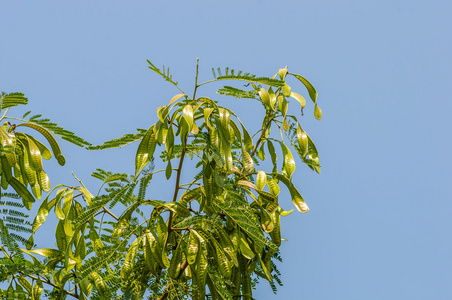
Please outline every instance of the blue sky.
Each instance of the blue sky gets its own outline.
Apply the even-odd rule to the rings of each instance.
[[[303,119],[303,127],[315,141],[320,154],[322,174],[318,176],[300,163],[294,175],[312,211],[306,214],[290,214],[282,223],[283,236],[289,240],[282,245],[284,263],[280,265],[284,285],[276,296],[264,282],[254,294],[256,299],[449,299],[452,294],[452,244],[450,234],[452,225],[451,122],[452,67],[451,6],[448,1],[251,1],[70,1],[2,1],[0,5],[0,90],[8,92],[24,92],[30,99],[29,110],[41,113],[95,144],[150,126],[156,121],[155,108],[167,103],[177,91],[147,68],[146,59],[171,68],[173,76],[187,91],[192,89],[196,58],[200,57],[200,76],[202,80],[211,79],[211,67],[228,67],[270,77],[280,68],[288,65],[290,71],[306,76],[319,91],[318,102],[324,112],[322,122],[312,118],[312,104]],[[46,169],[54,185],[61,183],[76,184],[70,174],[73,172],[95,191],[97,183],[88,176],[97,167],[120,172],[133,172],[136,145],[123,149],[100,152],[88,152],[63,142],[62,147],[68,162],[64,168],[48,161]],[[259,114],[258,107],[232,98],[228,104],[252,127],[254,116]],[[154,184],[157,188],[163,184],[163,180]]]

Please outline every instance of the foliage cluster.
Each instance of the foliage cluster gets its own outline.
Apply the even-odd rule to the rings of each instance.
[[[50,299],[179,299],[252,299],[252,290],[258,278],[268,281],[274,290],[281,283],[275,262],[280,261],[279,250],[281,243],[280,218],[292,212],[283,210],[279,198],[281,185],[286,187],[297,210],[305,214],[309,209],[292,179],[295,168],[294,151],[309,168],[320,173],[319,157],[315,145],[298,120],[303,113],[306,102],[302,95],[292,91],[286,79],[293,77],[305,86],[314,105],[314,116],[321,120],[321,111],[317,104],[317,91],[302,75],[290,73],[285,67],[272,77],[261,77],[228,69],[213,69],[213,79],[199,84],[197,63],[194,89],[191,95],[183,91],[165,68],[160,69],[148,61],[150,69],[180,90],[166,105],[157,108],[158,121],[146,129],[94,146],[39,115],[19,118],[6,115],[11,107],[27,104],[27,99],[21,93],[1,94],[0,104],[3,115],[0,120],[8,120],[0,128],[0,165],[1,187],[3,191],[0,200],[0,239],[0,282],[8,282],[9,288],[0,291],[0,297],[8,299],[40,299],[44,294]],[[78,187],[60,184],[51,189],[49,178],[43,170],[42,158],[50,159],[53,155],[62,166],[65,162],[55,136],[91,150],[121,147],[139,141],[135,162],[135,174],[112,173],[98,168],[92,175],[101,181],[99,192],[94,196],[80,180]],[[262,127],[251,135],[236,114],[213,99],[197,95],[199,87],[224,80],[246,82],[244,87],[222,86],[217,94],[256,100],[263,108]],[[55,231],[55,247],[38,248],[33,237],[52,212],[58,221]],[[151,181],[160,176],[176,178],[171,199],[156,199],[148,187]],[[196,172],[188,183],[180,181],[186,159],[194,160]],[[26,213],[43,192],[47,193],[41,202],[34,220],[30,221]],[[23,127],[33,128],[46,139],[52,151],[35,136],[19,131]],[[298,116],[288,113],[291,99],[302,111]],[[167,166],[155,171],[163,163]]]

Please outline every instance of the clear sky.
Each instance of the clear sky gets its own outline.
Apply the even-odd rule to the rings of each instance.
[[[205,80],[211,79],[211,67],[229,67],[260,75],[272,76],[278,69],[287,65],[290,71],[304,75],[314,84],[319,93],[318,102],[323,111],[323,121],[314,120],[309,102],[303,122],[304,129],[314,138],[320,154],[323,174],[317,175],[300,163],[294,175],[312,211],[306,214],[294,213],[282,220],[283,237],[289,239],[282,245],[282,255],[285,261],[280,267],[284,284],[276,296],[264,281],[254,294],[257,299],[359,300],[364,299],[450,299],[452,292],[452,179],[451,168],[452,22],[450,1],[368,1],[364,0],[322,1],[272,1],[262,0],[240,1],[0,1],[0,91],[23,92],[29,97],[31,111],[40,113],[95,144],[133,132],[138,128],[147,128],[156,121],[155,108],[166,104],[177,91],[147,68],[146,58],[158,65],[170,66],[174,77],[187,90],[192,89],[196,58],[200,58],[200,77]],[[53,185],[60,183],[77,184],[70,175],[72,171],[92,189],[99,188],[89,174],[97,167],[120,172],[133,172],[136,144],[127,149],[88,152],[61,141],[68,163],[64,168],[48,161],[45,167]],[[262,113],[257,106],[250,106],[243,100],[230,99],[228,104],[252,127],[254,117]],[[285,209],[291,209],[291,201],[287,198]],[[307,95],[301,84],[297,89]],[[164,185],[163,179],[153,187]]]

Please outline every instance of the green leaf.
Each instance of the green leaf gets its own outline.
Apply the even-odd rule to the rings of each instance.
[[[190,132],[193,126],[193,107],[189,104],[188,104],[184,106],[183,111],[183,116],[189,126],[189,130]]]
[[[269,153],[270,153],[273,166],[273,171],[274,173],[277,169],[277,156],[273,143],[269,140],[267,140],[267,145]]]
[[[317,100],[317,92],[313,85],[305,78],[302,76],[297,74],[289,73],[291,75],[295,77],[304,84],[308,91],[311,99],[315,104]]]
[[[285,176],[281,174],[277,173],[275,173],[271,174],[277,179],[284,183],[287,187],[288,188],[292,198],[293,203],[299,212],[304,213],[308,212],[309,208],[300,193],[289,179]]]
[[[291,95],[291,88],[286,82],[282,88],[283,95],[286,97],[290,97]]]
[[[231,74],[231,75],[220,76],[216,78],[216,81],[221,80],[241,80],[249,82],[253,82],[267,85],[272,86],[279,87],[284,85],[284,81],[265,77],[257,77],[254,75],[249,75],[249,72],[247,76],[247,74],[241,75],[235,75]]]
[[[314,108],[314,113],[315,117],[317,120],[321,120],[322,116],[322,112],[320,108],[319,108],[317,104],[316,104]]]
[[[32,299],[35,300],[40,300],[43,289],[43,285],[41,281],[40,280],[36,280],[33,288]]]
[[[48,203],[48,199],[50,195],[50,193],[44,200],[41,204],[39,208],[36,216],[33,222],[33,226],[32,229],[33,233],[44,223],[47,218],[49,212]]]
[[[193,265],[195,262],[197,258],[199,246],[199,242],[197,236],[191,230],[190,232],[188,245],[187,250],[187,262],[191,265]]]
[[[56,232],[55,235],[58,249],[62,251],[64,251],[66,250],[67,242],[66,233],[65,235],[63,224],[64,221],[60,220],[56,228]]]
[[[267,200],[273,202],[277,201],[276,200],[276,198],[274,195],[264,191],[258,189],[257,186],[250,182],[245,180],[240,180],[236,182],[238,183],[237,184],[250,188],[256,191],[261,196]]]
[[[17,127],[22,126],[24,126],[32,128],[39,132],[46,138],[49,143],[56,158],[59,164],[62,166],[65,164],[65,159],[61,152],[59,145],[51,133],[46,129],[41,126],[31,123],[24,123],[17,125]]]
[[[172,171],[171,160],[168,160],[168,162],[165,173],[167,180],[169,180],[172,174]]]
[[[288,72],[287,67],[283,69],[279,69],[278,74],[281,80],[285,80],[285,78]]]
[[[255,99],[256,92],[255,90],[247,91],[246,91],[229,86],[224,86],[223,89],[218,89],[217,92],[218,93],[222,95],[231,96],[237,98],[246,98]]]
[[[241,207],[227,207],[223,204],[219,202],[215,202],[215,204],[224,211],[226,215],[230,218],[245,232],[250,236],[255,244],[259,247],[263,247],[263,245],[267,245],[271,249],[278,249],[272,242],[265,238],[259,225],[254,222],[250,212],[245,209]]]
[[[304,157],[305,157],[308,152],[308,137],[307,135],[302,129],[298,122],[297,123],[297,138],[298,144],[301,150],[301,156]]]
[[[293,92],[291,92],[290,97],[291,97],[298,101],[300,104],[302,108],[303,109],[306,105],[306,101],[300,94]]]
[[[8,182],[21,197],[24,205],[29,211],[32,207],[32,203],[35,202],[35,198],[33,196],[22,183],[12,176]]]
[[[239,243],[239,248],[242,255],[248,259],[253,259],[255,255],[255,254],[248,243],[244,234],[240,231],[239,232],[239,238],[240,236]]]
[[[73,196],[73,189],[67,189],[64,195],[63,200],[63,212],[65,216],[65,219],[67,219],[69,214],[70,209],[72,204]]]
[[[135,258],[137,254],[138,250],[139,243],[141,242],[141,238],[137,238],[132,244],[129,249],[122,265],[120,275],[122,281],[126,281],[132,271],[135,262]]]
[[[42,249],[37,249],[29,250],[29,252],[38,254],[47,258],[61,257],[64,256],[64,253],[60,250],[48,248],[40,248]]]
[[[2,92],[1,95],[0,100],[1,110],[19,105],[24,105],[28,104],[28,98],[25,97],[23,93],[11,93],[7,94]]]
[[[169,267],[167,271],[169,276],[174,279],[177,279],[179,274],[180,268],[181,263],[182,265],[182,243],[179,243],[177,247],[174,252],[173,256],[172,256]]]
[[[254,170],[254,164],[253,160],[251,156],[246,150],[245,148],[242,148],[242,152],[243,164],[246,172],[249,173],[253,172]]]
[[[108,294],[109,289],[107,285],[102,278],[97,272],[92,272],[90,275],[92,282],[95,286],[101,296],[104,295]]]
[[[138,147],[135,160],[135,177],[139,176],[138,175],[149,162],[151,159],[154,153],[156,145],[156,136],[154,130],[155,126],[153,124],[148,130],[141,141]]]
[[[44,192],[46,192],[50,191],[51,185],[50,186],[50,181],[48,175],[42,170],[37,173],[37,175],[38,181],[41,188]]]
[[[117,222],[117,224],[112,234],[112,238],[119,238],[122,232],[129,226],[132,215],[135,210],[142,204],[140,201],[136,201],[124,211]]]
[[[205,121],[207,125],[207,127],[211,130],[215,130],[215,127],[211,124],[210,120],[210,116],[214,109],[215,108],[204,108],[204,115]]]
[[[267,90],[263,88],[261,88],[259,92],[260,99],[267,109],[272,110],[273,110],[273,106],[272,108],[270,101],[270,96]]]
[[[319,157],[316,147],[309,135],[307,135],[308,137],[308,155],[306,160],[304,161],[309,164],[308,165],[313,162],[312,167],[316,172],[320,174]]]
[[[181,98],[181,97],[186,96],[188,95],[182,94],[178,94],[174,96],[169,103],[168,106],[172,106],[170,105],[172,104]]]
[[[28,293],[32,293],[32,288],[33,288],[31,284],[28,280],[23,277],[19,277],[18,280],[21,284],[27,291]]]
[[[265,172],[261,170],[259,171],[258,172],[256,178],[256,186],[258,190],[263,190],[267,182],[267,176]]]
[[[295,162],[293,157],[289,149],[284,143],[280,142],[281,147],[282,149],[284,162],[283,160],[283,168],[282,173],[290,179],[295,169]]]
[[[190,216],[191,215],[189,210],[184,206],[177,202],[171,202],[161,205],[172,211],[178,215],[185,218]]]
[[[267,177],[267,183],[270,191],[273,195],[278,196],[280,192],[280,189],[278,183],[273,178],[269,177]]]

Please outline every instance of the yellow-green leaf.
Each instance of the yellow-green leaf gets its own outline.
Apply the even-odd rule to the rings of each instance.
[[[210,120],[210,116],[214,109],[212,108],[204,108],[204,115],[205,121],[207,125],[207,127],[211,130],[215,130],[215,127],[211,124]]]
[[[127,280],[135,262],[135,258],[137,254],[139,244],[140,240],[138,237],[132,244],[129,249],[122,265],[120,275],[122,281],[123,281]]]
[[[49,160],[52,156],[52,154],[50,150],[43,144],[40,141],[33,137],[29,135],[26,136],[35,143],[39,150],[43,159]]]
[[[168,105],[169,106],[181,98],[182,97],[187,95],[184,94],[178,94],[174,96],[171,100]]]
[[[243,164],[246,172],[248,173],[253,172],[254,168],[254,164],[253,160],[251,156],[245,149],[246,148],[242,148],[242,152]]]
[[[286,83],[285,83],[282,89],[283,95],[286,97],[290,97],[291,95],[291,87]]]
[[[199,242],[197,236],[192,232],[193,230],[190,231],[188,246],[187,249],[187,262],[191,265],[193,265],[195,262],[198,254],[199,246]]]
[[[241,254],[248,259],[252,259],[254,258],[255,254],[251,249],[251,248],[242,232],[240,232],[239,247]]]
[[[284,183],[287,187],[288,188],[292,198],[293,203],[299,212],[304,213],[308,212],[309,208],[298,190],[289,179],[285,176],[281,174],[277,173],[273,173],[272,175],[277,179]]]
[[[29,252],[38,254],[45,257],[50,258],[61,257],[64,255],[62,251],[60,250],[48,248],[43,248],[39,249],[34,249],[29,251]]]
[[[287,68],[283,68],[285,69],[279,69],[278,73],[281,80],[284,80],[288,72]]]
[[[260,169],[257,173],[256,180],[256,185],[257,189],[262,190],[265,186],[267,182],[267,176],[265,172],[261,170]]]
[[[135,172],[136,170],[135,176],[137,176],[147,164],[150,160],[154,152],[156,144],[156,139],[154,130],[155,126],[153,124],[147,131],[143,137],[138,147],[135,160]]]
[[[64,226],[64,221],[60,220],[58,223],[56,230],[55,236],[57,244],[58,249],[64,251],[66,250],[67,242],[66,233],[65,235],[63,224]]]
[[[291,92],[290,97],[295,98],[293,99],[297,100],[300,104],[303,109],[306,105],[306,99],[305,101],[304,97],[297,93],[293,92]]]
[[[273,107],[271,106],[270,95],[267,90],[266,90],[263,88],[261,88],[259,92],[259,95],[262,101],[267,109],[273,110]]]
[[[41,281],[40,280],[36,280],[33,288],[32,299],[33,300],[40,300],[43,289],[43,285]]]
[[[188,104],[184,106],[183,111],[183,116],[189,126],[189,131],[193,130],[192,129],[193,123],[193,107],[189,104]]]
[[[278,183],[273,178],[269,177],[267,179],[267,183],[270,191],[273,195],[278,196],[280,192],[280,189]]]
[[[65,159],[63,155],[61,154],[61,150],[57,142],[51,133],[44,128],[35,124],[31,123],[24,123],[17,125],[17,127],[22,126],[24,126],[32,128],[39,132],[46,138],[49,143],[56,158],[59,164],[63,166],[65,163]]]
[[[167,179],[171,179],[170,178],[172,174],[172,171],[171,160],[168,160],[168,162],[165,173]]]
[[[302,76],[297,74],[290,73],[288,74],[292,75],[302,82],[304,84],[308,91],[311,99],[315,104],[317,100],[317,92],[314,87],[307,79]]]
[[[42,170],[38,172],[38,174],[39,184],[42,190],[46,192],[50,191],[51,186],[50,185],[50,181],[48,175]]]
[[[295,162],[293,157],[289,149],[284,143],[280,142],[281,147],[282,149],[284,161],[283,162],[283,168],[282,173],[290,179],[295,169]]]
[[[298,122],[297,125],[297,139],[301,152],[302,157],[305,157],[308,151],[308,138],[306,133],[302,130],[302,129]]]
[[[12,176],[8,182],[21,197],[24,205],[29,211],[32,207],[32,203],[35,202],[35,198],[33,196],[24,185],[15,178],[13,177]]]
[[[22,286],[26,289],[28,293],[32,293],[32,290],[33,288],[31,284],[28,280],[23,277],[19,277],[18,279]]]
[[[322,112],[318,105],[316,104],[314,108],[314,113],[315,117],[317,120],[321,120],[322,116]]]
[[[165,146],[167,153],[167,157],[170,159],[172,157],[174,144],[174,134],[173,127],[171,126],[169,126],[167,133],[166,139]]]

